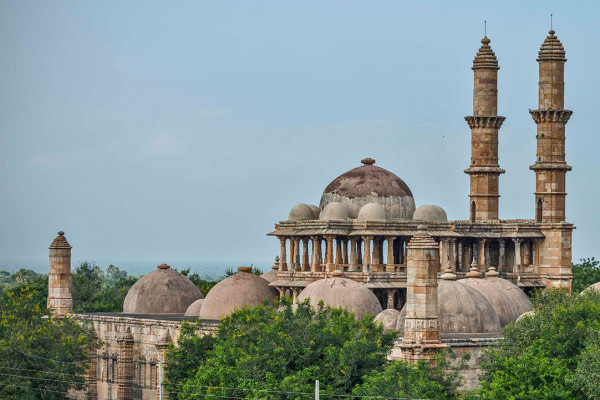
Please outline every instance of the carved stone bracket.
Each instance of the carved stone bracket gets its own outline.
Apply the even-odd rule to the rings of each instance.
[[[506,117],[500,116],[466,116],[465,119],[471,129],[478,128],[485,128],[500,129],[502,124]]]
[[[531,115],[536,124],[551,122],[560,123],[566,124],[572,115],[573,111],[567,110],[530,110]]]

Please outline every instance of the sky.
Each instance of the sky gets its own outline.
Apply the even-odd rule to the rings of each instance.
[[[438,1],[126,1],[0,1],[0,258],[14,260],[47,260],[48,247],[58,230],[64,230],[77,260],[144,260],[152,270],[157,263],[179,261],[268,265],[280,251],[277,239],[266,236],[296,203],[318,204],[323,190],[335,177],[359,165],[363,157],[375,158],[378,166],[394,172],[410,186],[417,204],[436,204],[446,209],[449,219],[468,219],[469,178],[464,172],[470,162],[470,131],[463,117],[472,114],[473,58],[480,45],[486,19],[488,36],[499,61],[499,114],[507,117],[500,131],[500,166],[507,171],[500,178],[500,218],[534,218],[535,173],[527,168],[534,162],[536,126],[527,110],[537,108],[538,50],[550,27],[550,13],[554,14],[554,28],[567,53],[565,108],[575,111],[567,126],[567,162],[574,168],[567,176],[567,220],[577,226],[573,236],[573,259],[600,257],[598,125],[600,66],[600,3],[592,1]]]

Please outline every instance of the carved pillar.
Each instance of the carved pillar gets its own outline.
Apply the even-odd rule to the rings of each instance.
[[[335,259],[336,269],[339,270],[343,270],[342,263],[343,265],[342,245],[342,241],[340,237],[336,238],[336,254]]]
[[[463,243],[462,241],[458,241],[457,246],[458,244],[458,271],[462,271],[463,269],[463,252],[464,254],[463,247]]]
[[[456,239],[450,239],[448,244],[449,248],[449,262],[452,270],[456,272]]]
[[[500,239],[499,242],[500,247],[499,250],[499,261],[498,270],[499,272],[503,272],[505,271],[506,259],[506,251],[505,246],[506,244],[504,239]]]
[[[343,238],[342,241],[342,263],[345,264],[349,264],[348,255],[348,240],[347,238]]]
[[[369,271],[371,267],[371,243],[372,237],[370,236],[363,236],[364,244],[364,253],[363,268],[363,272],[369,272]]]
[[[521,271],[521,263],[522,265],[521,256],[521,247],[522,239],[513,239],[515,246],[515,255],[514,260],[513,273],[520,273]]]
[[[157,394],[157,400],[161,400],[165,397],[164,394],[164,390],[161,383],[164,382],[164,373],[166,368],[167,354],[168,346],[171,341],[171,337],[168,331],[163,335],[161,336],[155,346],[157,351],[158,371],[159,377],[163,378],[158,380],[161,385],[158,389]]]
[[[287,239],[284,237],[279,237],[280,243],[280,258],[279,271],[282,272],[287,271],[287,260],[286,247],[286,243]]]
[[[292,294],[293,298],[292,298],[294,305],[297,301],[298,296],[299,292],[299,289],[297,288],[292,288]]]
[[[380,238],[376,237],[374,237],[372,243],[372,252],[371,265],[376,268],[379,265],[380,261],[380,251],[379,244]]]
[[[310,270],[309,257],[309,252],[308,254],[309,246],[309,239],[307,238],[303,238],[302,243],[303,241],[303,248],[302,267],[302,271],[308,271]]]
[[[300,238],[297,238],[297,237],[293,239],[294,245],[294,270],[296,271],[300,271],[301,269],[300,256]]]
[[[401,359],[412,362],[420,360],[433,361],[438,350],[446,346],[441,343],[439,335],[438,318],[437,278],[439,267],[439,246],[431,236],[424,225],[420,225],[416,234],[407,245],[407,294],[406,313],[404,329],[404,336],[402,342],[399,346],[401,351]]]
[[[358,238],[357,241],[357,263],[360,265],[364,264],[362,248],[363,242],[362,238]]]
[[[68,243],[63,231],[59,231],[57,236],[49,247],[49,264],[48,287],[47,307],[51,309],[55,317],[61,318],[73,312],[73,305],[71,291],[71,250],[72,246]]]
[[[395,295],[397,290],[395,289],[388,289],[387,292],[387,309],[394,309],[395,307]]]
[[[134,339],[132,335],[129,326],[124,335],[120,336],[117,341],[119,346],[118,365],[118,380],[117,398],[120,400],[133,400],[133,374],[134,376],[133,351]]]
[[[354,237],[350,237],[350,254],[349,267],[349,271],[356,271],[358,266],[357,242],[357,239]]]
[[[333,252],[333,244],[334,236],[328,234],[325,238],[327,243],[326,248],[326,271],[331,273],[334,269]]]
[[[478,269],[484,272],[486,271],[486,239],[480,239],[478,243],[479,248],[478,251]]]
[[[97,379],[98,370],[97,366],[98,360],[98,353],[96,348],[98,340],[95,330],[92,328],[91,332],[92,344],[90,351],[89,358],[89,365],[88,369],[86,373],[87,389],[87,398],[90,400],[94,400],[98,398],[97,385],[98,377]]]
[[[394,245],[395,237],[393,236],[389,236],[387,237],[386,237],[388,248],[387,257],[386,268],[386,272],[391,273],[391,272],[395,272],[394,253]]]
[[[320,245],[320,239],[316,236],[314,236],[310,239],[312,239],[312,260],[311,271],[314,272],[320,271],[319,256],[320,248],[319,243]]]

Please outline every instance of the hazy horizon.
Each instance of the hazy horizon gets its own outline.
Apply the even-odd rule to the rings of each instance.
[[[538,107],[538,49],[548,33],[552,12],[556,33],[566,49],[565,105],[575,112],[566,127],[566,158],[573,171],[567,174],[567,220],[577,225],[573,235],[573,260],[597,256],[600,239],[598,209],[600,160],[595,153],[599,143],[596,120],[599,54],[593,50],[600,37],[600,5],[596,2],[443,2],[389,1],[275,2],[191,1],[169,2],[16,2],[0,0],[0,85],[0,255],[7,260],[47,260],[48,247],[60,229],[73,246],[73,260],[193,260],[197,262],[233,260],[239,265],[272,260],[279,251],[278,240],[266,236],[297,202],[319,204],[321,193],[330,181],[369,157],[404,180],[413,192],[416,204],[442,205],[450,219],[468,219],[469,178],[463,171],[470,163],[470,131],[463,117],[472,113],[473,61],[483,35],[483,20],[499,63],[499,114],[507,118],[500,130],[499,165],[507,172],[500,177],[500,218],[534,218],[535,173],[527,168],[534,162],[536,126],[527,111]]]

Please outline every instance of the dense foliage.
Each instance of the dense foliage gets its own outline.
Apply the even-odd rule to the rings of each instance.
[[[592,257],[593,258],[581,259],[579,264],[573,264],[572,267],[573,278],[572,285],[572,291],[575,293],[579,293],[591,285],[600,281],[600,262]]]
[[[83,389],[85,366],[88,351],[94,347],[90,332],[87,328],[68,318],[58,319],[51,317],[45,305],[47,296],[40,296],[39,292],[26,286],[19,286],[6,291],[0,297],[0,399],[67,399],[66,393],[71,389]]]
[[[504,329],[504,339],[499,347],[488,350],[482,362],[482,376],[481,389],[477,391],[480,399],[596,399],[600,393],[598,388],[600,380],[600,343],[597,336],[600,331],[600,292],[588,291],[581,295],[575,293],[571,296],[564,291],[555,289],[550,289],[536,293],[534,299],[535,313],[509,325]]]
[[[109,265],[105,272],[97,266],[88,262],[84,262],[79,264],[73,273],[72,278],[72,291],[74,312],[121,312],[123,308],[123,303],[126,295],[131,286],[137,281],[137,278],[131,276],[113,265]]]
[[[450,399],[456,394],[457,376],[445,376],[440,369],[434,370],[426,364],[412,365],[400,362],[389,362],[386,358],[395,338],[395,332],[384,333],[380,324],[374,323],[371,315],[358,322],[346,310],[324,307],[314,310],[306,302],[293,307],[284,299],[282,303],[271,305],[267,303],[252,309],[242,309],[223,319],[215,336],[197,336],[195,326],[185,326],[176,346],[169,351],[166,390],[172,399],[203,398],[230,396],[242,398],[287,399],[301,398],[314,392],[315,379],[320,381],[321,394],[351,395],[356,390],[356,395],[373,393],[373,385],[393,381],[387,391],[395,396],[410,394],[426,394],[432,398]]]
[[[188,269],[183,269],[179,272],[183,275],[189,278],[198,288],[205,297],[207,294],[221,279],[217,279],[209,280],[204,279],[196,272],[190,273],[190,268],[186,268]]]

